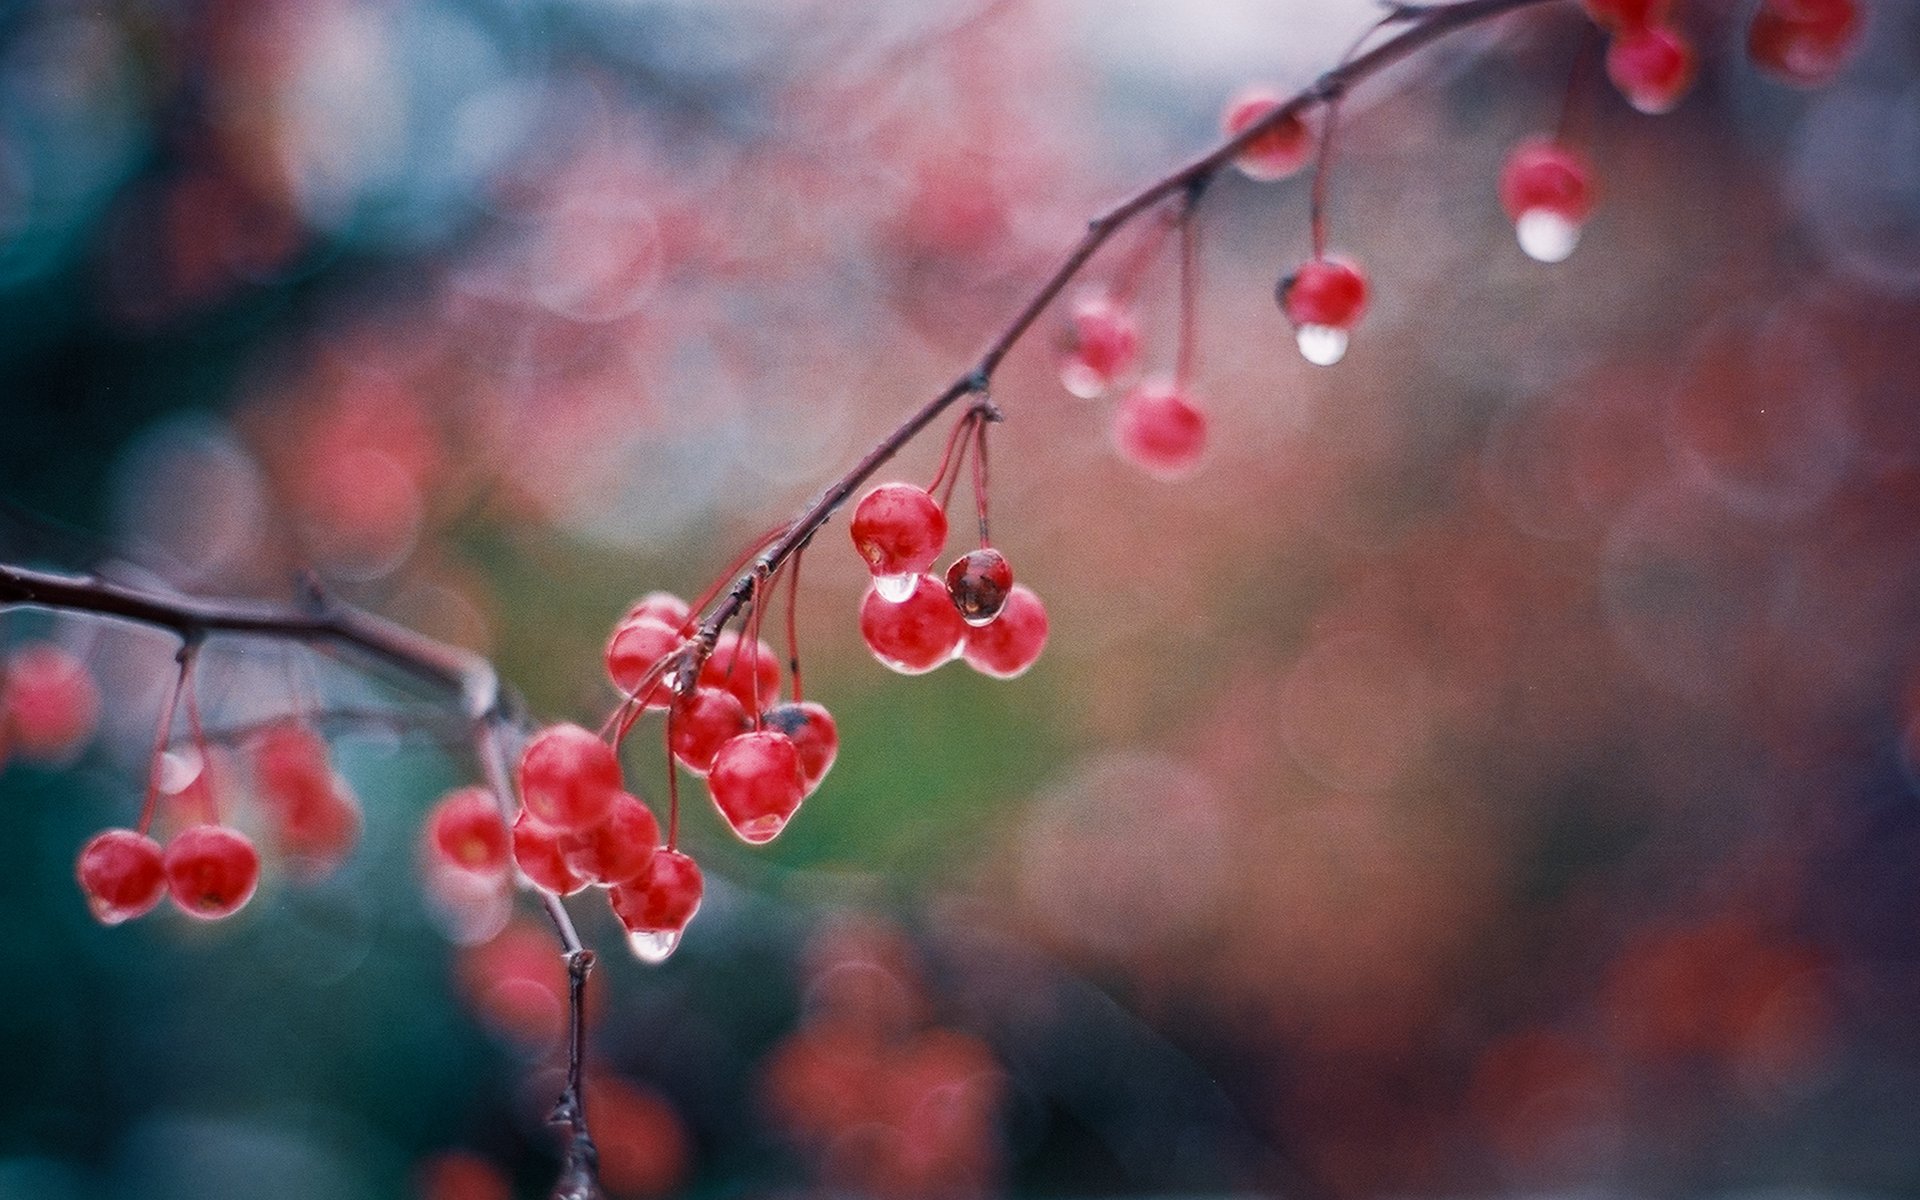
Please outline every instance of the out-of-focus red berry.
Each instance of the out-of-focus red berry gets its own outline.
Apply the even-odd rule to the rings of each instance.
[[[54,762],[67,756],[92,734],[99,714],[98,688],[83,662],[64,649],[46,642],[21,646],[9,656],[0,672],[0,720],[5,722],[7,736],[0,739],[25,757]]]
[[[476,1155],[460,1151],[449,1151],[426,1158],[416,1170],[417,1189],[420,1200],[512,1200],[511,1183],[499,1167]]]
[[[1310,158],[1313,148],[1313,137],[1298,113],[1281,118],[1273,127],[1250,140],[1234,160],[1235,167],[1250,178],[1263,181],[1278,180],[1296,171]],[[1223,132],[1231,138],[1269,115],[1282,103],[1282,98],[1270,88],[1257,87],[1245,90],[1234,97],[1224,109],[1221,121]]]
[[[1592,20],[1603,28],[1615,32],[1639,30],[1665,20],[1671,0],[1583,0],[1583,4]]]
[[[1196,405],[1188,393],[1170,381],[1146,381],[1131,391],[1114,412],[1112,427],[1113,444],[1124,459],[1159,479],[1174,480],[1189,475],[1199,463],[1207,445],[1208,422],[1205,412]]]
[[[486,875],[496,874],[505,870],[510,844],[510,835],[496,797],[483,787],[466,787],[448,793],[436,806],[428,818],[427,826],[430,846],[444,863],[460,870]]]
[[[1357,323],[1366,310],[1369,289],[1365,276],[1354,263],[1339,257],[1320,257],[1304,263],[1280,284],[1280,300],[1285,314],[1295,326],[1321,326],[1336,329],[1349,329]]]
[[[623,621],[631,621],[644,618],[658,621],[676,629],[683,627],[690,619],[692,614],[688,603],[676,595],[663,591],[654,591],[643,596],[630,607]]]
[[[1070,393],[1084,399],[1096,399],[1132,370],[1138,359],[1140,341],[1137,321],[1131,308],[1102,291],[1088,291],[1075,298],[1062,332],[1059,367],[1062,384]]]
[[[1674,28],[1662,24],[1620,33],[1610,44],[1606,56],[1606,66],[1609,77],[1631,106],[1648,115],[1664,114],[1676,107],[1691,85],[1695,74],[1695,54],[1689,42]]]
[[[688,1163],[688,1136],[676,1110],[662,1095],[610,1075],[593,1074],[585,1082],[587,1110],[592,1113],[594,1141],[599,1153],[600,1179],[611,1194],[624,1200],[667,1195],[684,1180]]]
[[[1831,80],[1857,49],[1863,25],[1859,0],[1765,0],[1756,12],[1748,32],[1748,53],[1755,63],[1786,82],[1803,87],[1819,86]]]

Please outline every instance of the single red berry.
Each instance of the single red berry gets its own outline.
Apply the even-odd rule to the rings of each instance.
[[[1607,51],[1606,64],[1608,76],[1633,108],[1648,115],[1660,115],[1675,108],[1692,83],[1695,71],[1695,56],[1689,42],[1671,26],[1654,25],[1645,28],[1624,32],[1614,38]]]
[[[656,620],[676,629],[683,628],[691,618],[690,606],[680,597],[664,591],[655,591],[647,594],[634,603],[623,618],[623,622],[646,618]]]
[[[929,574],[915,577],[913,590],[897,604],[882,597],[876,589],[870,589],[862,601],[859,617],[861,633],[873,655],[886,666],[903,674],[921,674],[935,669],[953,658],[967,627],[949,597],[944,583]]]
[[[477,874],[493,875],[505,870],[509,851],[510,835],[496,797],[488,790],[478,787],[465,787],[450,792],[438,803],[429,816],[427,826],[430,847],[446,865]]]
[[[1060,375],[1063,386],[1072,394],[1084,399],[1097,399],[1132,369],[1139,356],[1138,323],[1131,309],[1102,291],[1088,291],[1075,298],[1063,329],[1060,350]]]
[[[776,652],[764,640],[747,638],[732,629],[719,634],[712,652],[703,665],[698,681],[698,686],[721,688],[733,693],[746,711],[751,712],[774,702],[779,695],[780,660]]]
[[[1234,166],[1250,178],[1263,181],[1277,180],[1295,172],[1309,159],[1313,149],[1313,139],[1308,127],[1297,112],[1282,118],[1271,128],[1255,136],[1234,160]],[[1250,88],[1233,97],[1222,114],[1222,129],[1231,138],[1269,115],[1282,103],[1281,97],[1268,88]]]
[[[563,833],[559,842],[568,868],[590,883],[606,886],[624,882],[639,875],[660,845],[660,829],[654,816],[642,801],[627,793],[619,793],[606,820],[587,830]]]
[[[947,538],[948,524],[944,511],[926,490],[910,484],[896,482],[879,485],[864,495],[855,507],[850,526],[853,544],[875,577],[910,575],[925,571],[937,558]]]
[[[730,691],[717,687],[700,687],[689,697],[682,698],[674,704],[670,748],[676,760],[695,774],[705,775],[711,768],[714,757],[725,742],[749,729],[752,722],[740,699]]]
[[[257,886],[260,862],[251,840],[237,830],[223,825],[204,824],[185,829],[167,844],[162,860],[170,893],[177,906],[188,915],[207,920],[223,918],[236,912],[251,898]]]
[[[1112,430],[1113,441],[1121,456],[1157,478],[1172,480],[1187,476],[1198,464],[1206,448],[1208,424],[1206,415],[1186,392],[1169,380],[1146,381],[1134,389],[1114,411]]]
[[[303,722],[291,719],[278,722],[261,732],[252,745],[252,763],[256,787],[271,824],[272,838],[280,852],[298,864],[301,871],[310,877],[325,875],[345,860],[359,840],[363,822],[359,802],[346,782],[332,769],[328,746],[318,733]]]
[[[1786,82],[1803,87],[1817,86],[1831,80],[1856,50],[1863,25],[1858,0],[1765,0],[1756,12],[1748,33],[1748,53],[1755,63]]]
[[[663,849],[654,855],[645,873],[630,882],[610,889],[609,897],[612,909],[630,934],[630,945],[638,958],[655,963],[662,961],[674,951],[686,926],[697,913],[703,894],[702,874],[693,859],[677,850]]]
[[[327,743],[313,728],[302,721],[288,719],[276,722],[260,732],[252,743],[252,763],[256,785],[266,799],[283,803],[329,780],[332,772]]]
[[[531,814],[523,810],[516,819],[512,828],[512,848],[514,859],[521,872],[538,887],[560,896],[571,895],[587,886],[587,881],[575,873],[567,863],[562,846],[563,832],[551,828],[532,818]]]
[[[49,643],[34,643],[19,648],[8,659],[0,676],[0,721],[4,721],[8,735],[0,738],[26,757],[41,760],[60,760],[70,753],[93,733],[99,712],[98,688],[84,663],[63,648]]]
[[[677,627],[650,616],[630,617],[617,627],[607,647],[605,658],[610,679],[623,694],[631,695],[646,682],[646,677],[664,661],[681,650],[686,640]],[[670,670],[656,677],[643,700],[644,706],[653,708],[664,707],[671,697],[673,685],[665,676]]]
[[[157,905],[167,889],[162,847],[150,837],[129,829],[110,829],[97,834],[81,849],[76,865],[76,877],[94,917],[109,927],[145,914]]]
[[[838,738],[836,724],[826,708],[811,701],[779,704],[762,715],[762,725],[788,735],[798,752],[806,796],[817,789],[837,758]]]
[[[1510,154],[1500,179],[1499,192],[1503,208],[1515,223],[1518,242],[1529,256],[1541,262],[1562,262],[1572,251],[1595,202],[1591,169],[1583,155],[1551,139],[1537,138],[1520,143]]]
[[[990,624],[968,630],[962,654],[967,664],[983,674],[1000,679],[1011,679],[1025,672],[1039,657],[1047,640],[1049,625],[1045,607],[1037,595],[1023,585],[1015,585],[998,620]]]
[[[988,547],[970,552],[952,563],[946,573],[946,585],[950,597],[966,624],[978,625],[992,621],[998,614],[1015,579],[1010,565],[999,550]]]
[[[1603,28],[1615,32],[1639,30],[1665,20],[1670,0],[1582,0],[1591,19]]]
[[[1359,321],[1368,304],[1368,286],[1365,276],[1354,263],[1339,257],[1320,257],[1305,262],[1291,275],[1281,281],[1279,299],[1286,315],[1296,326],[1317,325],[1347,330]]]
[[[717,807],[739,838],[753,844],[765,843],[778,835],[798,808],[806,791],[796,746],[786,734],[768,728],[735,736],[718,751],[707,784]]]
[[[519,762],[519,779],[522,803],[535,819],[560,830],[580,830],[604,820],[621,788],[620,767],[612,749],[591,731],[565,722],[542,730],[527,744]]]

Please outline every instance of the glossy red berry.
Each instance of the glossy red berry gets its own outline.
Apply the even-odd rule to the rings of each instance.
[[[1755,63],[1786,82],[1803,87],[1819,86],[1834,77],[1856,49],[1863,24],[1858,0],[1764,0],[1754,17],[1748,33],[1748,53]]]
[[[1665,20],[1671,0],[1582,0],[1590,17],[1601,27],[1614,32],[1639,30]]]
[[[621,772],[613,750],[595,734],[579,726],[565,723],[542,729],[527,745],[518,764],[522,804],[534,818],[557,829],[576,830],[592,827],[606,817],[621,789]]]
[[[619,793],[606,819],[587,830],[561,834],[560,844],[567,867],[589,883],[608,886],[632,879],[644,871],[660,844],[660,830],[656,819],[644,803],[630,794]]]
[[[632,951],[644,961],[660,963],[674,951],[685,928],[698,911],[703,893],[703,876],[692,858],[676,850],[664,849],[655,854],[646,871],[639,878],[613,888],[608,895],[614,912],[628,931]]]
[[[1113,442],[1123,458],[1159,479],[1174,480],[1190,474],[1200,461],[1207,443],[1208,423],[1206,415],[1187,392],[1168,380],[1148,381],[1135,388],[1115,410],[1112,428]]]
[[[1254,137],[1234,160],[1235,167],[1252,179],[1267,181],[1283,178],[1299,169],[1313,153],[1313,138],[1304,121],[1295,113],[1282,118],[1270,129]],[[1229,102],[1222,115],[1222,131],[1231,137],[1237,135],[1275,110],[1282,102],[1282,98],[1270,89],[1252,88],[1241,93]]]
[[[1280,282],[1275,294],[1288,320],[1295,326],[1297,344],[1302,356],[1315,365],[1332,366],[1342,360],[1347,348],[1350,329],[1360,320],[1367,307],[1369,290],[1365,276],[1356,265],[1345,259],[1324,257],[1310,260]]]
[[[1011,679],[1025,672],[1039,657],[1047,640],[1049,625],[1045,607],[1037,595],[1023,585],[1015,585],[998,620],[990,624],[968,630],[962,652],[964,660],[977,671],[995,678]]]
[[[731,692],[749,713],[774,702],[779,695],[780,658],[765,640],[747,638],[732,629],[718,635],[713,651],[703,665],[698,681],[700,687],[720,688]]]
[[[1530,257],[1543,262],[1562,262],[1572,251],[1595,202],[1591,169],[1583,155],[1551,139],[1540,138],[1523,142],[1510,153],[1499,183],[1500,202],[1515,225],[1519,244]]]
[[[781,832],[805,796],[805,786],[796,745],[786,734],[769,728],[736,736],[718,751],[707,784],[717,807],[735,833],[745,841],[756,845],[770,840]]]
[[[1695,56],[1691,46],[1677,30],[1665,25],[1653,26],[1621,33],[1610,44],[1605,58],[1609,77],[1631,106],[1643,113],[1653,115],[1666,113],[1676,107],[1691,85],[1695,71]]]
[[[936,668],[953,658],[967,627],[947,593],[944,583],[930,575],[915,576],[913,589],[898,604],[883,598],[876,589],[870,589],[862,601],[859,617],[860,632],[873,655],[886,666],[903,674],[921,674]]]
[[[683,647],[686,640],[677,627],[651,616],[630,616],[617,627],[609,642],[605,657],[609,678],[622,693],[631,695],[645,683],[648,675]],[[643,700],[646,707],[664,707],[671,697],[673,684],[665,675],[672,673],[670,669],[655,677]]]
[[[643,596],[630,607],[623,621],[630,621],[645,618],[655,620],[676,629],[684,627],[691,618],[690,606],[680,597],[664,591],[654,591]]]
[[[514,859],[520,870],[536,886],[560,896],[572,895],[587,886],[587,881],[574,872],[567,863],[562,845],[563,833],[534,820],[528,812],[522,811],[512,826],[512,850]]]
[[[98,834],[83,847],[76,862],[76,877],[92,913],[102,924],[112,926],[145,914],[157,905],[167,889],[162,848],[154,839],[130,829],[109,829]]]
[[[505,870],[510,847],[510,835],[496,797],[484,788],[466,787],[449,792],[433,809],[427,821],[429,845],[440,860],[449,866],[476,874],[493,875]]]
[[[777,705],[762,715],[762,726],[784,733],[793,741],[799,756],[805,794],[810,795],[817,789],[836,759],[839,744],[836,724],[826,708],[811,701]]]
[[[875,577],[894,577],[922,573],[935,561],[946,541],[948,525],[944,511],[926,490],[909,484],[894,482],[872,488],[856,505],[850,526],[853,544]]]
[[[674,705],[669,746],[676,760],[695,774],[705,775],[711,768],[713,759],[722,745],[750,728],[751,722],[746,709],[734,693],[720,687],[699,687],[691,696],[680,699]]]
[[[98,718],[99,698],[96,684],[83,662],[62,648],[49,643],[35,643],[21,647],[8,658],[0,675],[0,719],[7,727],[0,743],[8,743],[26,758],[57,761],[69,754],[92,734]]]
[[[203,824],[183,830],[168,843],[162,857],[168,888],[176,905],[188,915],[207,920],[223,918],[239,910],[253,896],[259,876],[259,857],[251,841],[237,830],[223,825]]]
[[[967,553],[950,565],[945,576],[948,594],[965,622],[971,625],[985,624],[997,616],[1013,583],[1013,572],[1005,557],[996,549],[988,547]]]
[[[1072,394],[1084,399],[1098,398],[1135,367],[1139,352],[1138,323],[1131,309],[1102,291],[1088,291],[1075,298],[1063,330],[1060,359],[1060,375],[1063,386]]]

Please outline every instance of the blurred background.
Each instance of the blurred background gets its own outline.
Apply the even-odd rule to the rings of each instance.
[[[575,905],[605,960],[594,999],[592,1108],[615,1196],[1920,1196],[1920,291],[1920,14],[1874,0],[1861,53],[1827,89],[1798,92],[1757,73],[1740,50],[1747,3],[1685,6],[1703,74],[1677,113],[1647,119],[1590,76],[1575,97],[1603,200],[1572,259],[1548,268],[1521,255],[1494,191],[1509,146],[1553,125],[1587,27],[1569,3],[1465,33],[1364,88],[1347,107],[1330,241],[1368,265],[1376,302],[1338,368],[1301,362],[1271,289],[1307,253],[1306,182],[1222,178],[1203,205],[1197,387],[1214,420],[1204,468],[1174,486],[1143,477],[1109,450],[1108,407],[1060,389],[1052,317],[1005,364],[993,453],[996,540],[1052,612],[1049,650],[1019,681],[892,675],[866,655],[854,623],[865,572],[836,521],[808,557],[799,619],[809,688],[840,720],[840,764],[776,844],[736,843],[692,784],[685,842],[707,868],[709,896],[680,953],[658,968],[630,961],[604,904]],[[543,717],[598,721],[612,702],[598,663],[611,622],[643,591],[693,593],[971,360],[1098,208],[1210,142],[1225,98],[1248,82],[1304,86],[1378,14],[1362,0],[860,2],[632,0],[21,0],[0,17],[0,552],[201,593],[287,599],[307,568],[338,595],[494,657]],[[12,760],[0,776],[0,1197],[537,1197],[553,1179],[561,966],[533,910],[456,920],[418,869],[421,815],[474,767],[428,699],[364,666],[257,642],[213,641],[200,662],[208,721],[224,728],[291,712],[387,714],[327,727],[366,822],[359,849],[324,880],[270,859],[260,896],[235,919],[204,926],[164,911],[114,930],[94,925],[71,878],[75,851],[96,829],[134,819],[174,644],[138,629],[22,611],[0,614],[6,645],[53,640],[85,661],[101,691],[98,734],[64,762]],[[1173,361],[1171,260],[1149,269],[1141,295],[1148,369]],[[629,757],[638,791],[663,799],[655,728]],[[934,434],[898,463],[904,479],[932,474]]]

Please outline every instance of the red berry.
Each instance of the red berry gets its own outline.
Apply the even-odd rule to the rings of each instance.
[[[1643,29],[1666,18],[1670,0],[1584,0],[1585,7],[1590,17],[1603,28],[1616,32]]]
[[[798,752],[806,795],[810,795],[816,790],[837,757],[838,743],[837,727],[827,709],[813,701],[780,704],[762,715],[762,725],[788,735]]]
[[[1591,213],[1594,201],[1591,170],[1583,155],[1550,139],[1540,138],[1520,143],[1511,153],[1501,175],[1499,190],[1502,205],[1515,224],[1518,241],[1528,255],[1542,262],[1559,262],[1569,255],[1577,243],[1581,227]]]
[[[699,687],[691,696],[675,701],[669,746],[676,760],[695,774],[705,775],[711,768],[714,756],[725,742],[749,729],[751,724],[747,711],[738,697],[731,692],[719,687]]]
[[[308,875],[325,874],[344,860],[358,841],[363,823],[359,803],[346,783],[333,771],[326,742],[309,725],[288,719],[263,730],[252,746],[255,783],[272,822],[274,839],[281,853],[300,862]]]
[[[894,482],[872,488],[856,505],[850,526],[854,546],[875,576],[911,575],[925,571],[936,560],[947,538],[948,521],[940,506],[926,490],[909,484]]]
[[[1349,329],[1359,321],[1367,306],[1368,288],[1366,278],[1356,265],[1346,259],[1321,257],[1302,264],[1295,273],[1281,281],[1279,297],[1283,310],[1290,321],[1297,326],[1317,325],[1338,329]]]
[[[691,618],[691,611],[687,602],[674,594],[663,591],[655,591],[649,593],[634,603],[625,616],[622,622],[645,618],[656,620],[676,629],[683,628]]]
[[[1296,112],[1283,118],[1271,128],[1253,138],[1233,161],[1242,173],[1255,180],[1269,181],[1284,177],[1299,169],[1312,154],[1313,138],[1301,117]],[[1237,95],[1223,111],[1222,129],[1229,136],[1235,136],[1274,111],[1283,102],[1277,94],[1266,88],[1251,88]]]
[[[764,729],[734,737],[719,750],[707,780],[714,802],[735,833],[743,840],[756,845],[778,836],[806,794],[797,748],[787,735],[776,730]]]
[[[642,873],[660,845],[660,830],[656,819],[644,803],[630,794],[619,793],[606,820],[587,830],[561,834],[560,843],[567,867],[591,884],[608,885],[624,882]]]
[[[1206,447],[1208,420],[1189,395],[1169,380],[1148,381],[1135,388],[1114,411],[1112,435],[1116,448],[1124,458],[1157,478],[1172,480],[1186,476],[1196,467]]]
[[[648,674],[683,647],[686,640],[677,627],[650,616],[628,617],[616,629],[607,647],[605,658],[610,679],[623,694],[632,695],[645,681]],[[646,707],[664,707],[672,694],[672,683],[663,676],[657,676],[643,701]]]
[[[703,893],[702,874],[693,859],[677,850],[663,849],[654,855],[645,873],[630,882],[613,888],[608,895],[614,912],[629,932],[630,943],[636,955],[649,962],[660,962],[673,952],[685,928],[698,911]]]
[[[774,702],[779,694],[780,662],[778,654],[763,640],[748,641],[744,636],[729,629],[718,636],[713,651],[703,665],[698,681],[698,686],[721,688],[734,694],[746,711],[751,712]]]
[[[1749,29],[1748,52],[1755,63],[1788,83],[1809,88],[1826,82],[1836,74],[1855,50],[1863,24],[1857,0],[1764,0]]]
[[[1045,607],[1037,595],[1023,585],[1015,585],[1001,614],[992,624],[968,630],[962,653],[967,664],[983,674],[1002,679],[1011,679],[1025,672],[1040,656],[1047,638],[1049,625]]]
[[[1075,298],[1062,337],[1060,374],[1063,385],[1071,394],[1086,399],[1098,398],[1131,369],[1138,359],[1139,337],[1137,322],[1131,310],[1105,293],[1092,290]]]
[[[1655,25],[1619,34],[1610,44],[1606,58],[1607,74],[1634,109],[1649,115],[1663,114],[1674,108],[1691,85],[1695,70],[1695,58],[1691,45],[1672,27]]]
[[[166,881],[162,848],[152,838],[129,829],[109,829],[98,834],[83,847],[76,864],[76,877],[95,919],[110,927],[145,914],[157,905],[165,891]]]
[[[448,793],[436,806],[428,818],[427,827],[430,846],[447,865],[476,874],[493,875],[506,869],[510,835],[496,797],[483,787],[466,787]]]
[[[946,571],[946,585],[950,598],[966,623],[973,625],[986,624],[997,616],[1013,583],[1013,573],[1009,563],[998,550],[989,547],[973,551],[954,561]]]
[[[245,905],[254,893],[258,881],[259,857],[251,841],[237,830],[223,825],[203,824],[186,829],[171,840],[164,850],[163,864],[170,893],[177,906],[188,915],[208,920],[227,917]]]
[[[534,820],[529,812],[522,811],[512,826],[512,852],[518,867],[536,886],[560,896],[571,895],[587,886],[587,881],[575,873],[567,863],[562,846],[563,833]]]
[[[67,651],[49,643],[35,643],[21,647],[10,656],[0,674],[0,717],[11,737],[0,736],[0,742],[9,742],[25,757],[44,760],[60,760],[93,733],[99,712],[98,690],[84,663]]]
[[[252,762],[256,784],[265,797],[283,803],[331,777],[330,758],[326,742],[316,731],[301,721],[289,719],[277,722],[260,732],[252,746]]]
[[[913,589],[904,600],[894,604],[881,596],[877,589],[870,589],[862,601],[859,617],[861,633],[873,655],[886,666],[903,674],[921,674],[936,668],[953,658],[967,627],[949,597],[944,583],[930,575],[916,576]]]
[[[535,819],[562,830],[579,830],[595,825],[606,817],[621,789],[621,772],[613,750],[597,736],[580,726],[564,723],[543,729],[527,744],[519,762],[519,779],[522,803]]]

